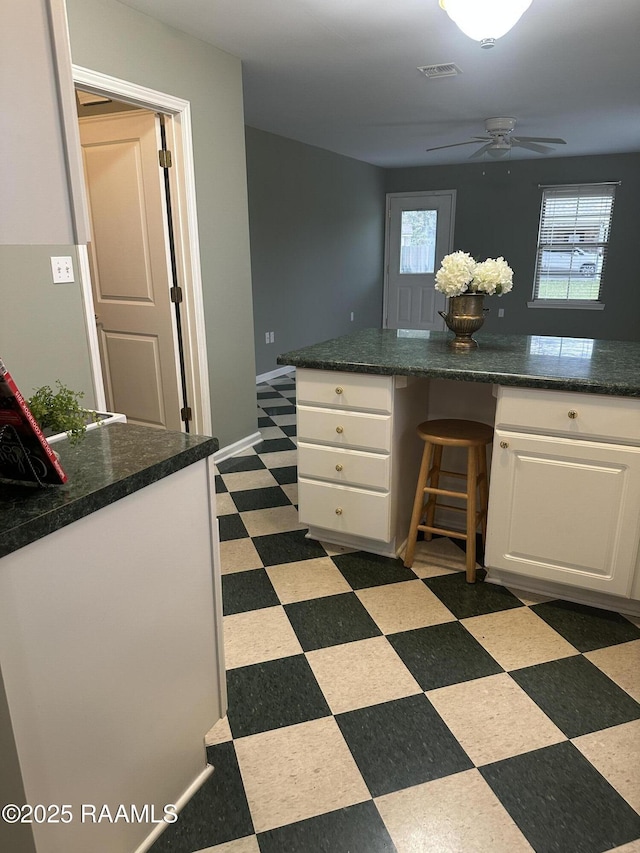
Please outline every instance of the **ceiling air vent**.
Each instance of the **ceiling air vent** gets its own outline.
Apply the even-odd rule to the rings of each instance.
[[[447,63],[443,64],[429,65],[418,67],[418,70],[428,78],[437,78],[457,76],[462,73],[460,68],[453,63]]]

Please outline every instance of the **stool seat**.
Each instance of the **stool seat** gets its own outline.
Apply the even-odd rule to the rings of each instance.
[[[417,427],[417,434],[425,443],[415,495],[413,512],[406,546],[404,565],[410,569],[413,563],[418,532],[423,531],[428,541],[434,533],[466,540],[466,579],[470,584],[476,581],[476,531],[480,525],[483,541],[486,535],[486,522],[488,503],[488,478],[486,454],[486,446],[492,443],[494,431],[489,425],[480,422],[462,419],[436,419],[423,422]],[[435,512],[438,507],[466,513],[465,533],[435,526]],[[466,448],[467,462],[466,474],[444,470],[441,466],[443,450],[448,447]],[[440,475],[466,479],[466,492],[440,488]],[[439,497],[452,497],[466,502],[466,508],[454,505],[439,503]]]

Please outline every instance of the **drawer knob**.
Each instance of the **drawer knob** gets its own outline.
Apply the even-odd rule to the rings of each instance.
[[[577,411],[573,410],[569,410],[568,413],[568,417],[571,419],[576,419],[578,415]]]
[[[505,449],[506,449],[509,447],[509,443],[510,442],[504,440],[500,441],[500,448]]]
[[[339,395],[340,395],[343,393],[343,389],[341,386],[337,386],[335,390],[335,393]]]
[[[337,515],[341,515],[343,514],[343,510],[341,507],[337,507],[335,510],[335,514]]]
[[[343,468],[342,464],[336,464],[335,469],[336,471],[340,472],[344,469]]]
[[[342,426],[337,426],[336,429],[336,433],[340,434],[344,433],[342,432],[344,431]]]

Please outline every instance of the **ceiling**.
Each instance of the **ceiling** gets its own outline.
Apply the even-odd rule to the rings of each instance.
[[[242,59],[246,124],[383,167],[462,163],[477,149],[472,145],[428,153],[424,149],[484,135],[484,118],[514,115],[518,121],[514,135],[564,138],[567,143],[544,155],[514,148],[508,156],[513,159],[640,152],[640,0],[535,0],[513,30],[487,51],[462,34],[434,0],[161,0],[122,0],[125,4],[214,45]],[[418,65],[454,63],[463,71],[459,76],[429,80],[417,70]]]

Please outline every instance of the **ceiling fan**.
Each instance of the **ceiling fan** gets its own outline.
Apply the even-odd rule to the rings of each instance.
[[[541,153],[545,153],[555,150],[547,145],[539,143],[551,143],[555,145],[566,144],[566,141],[560,138],[555,138],[520,136],[512,136],[516,123],[515,117],[493,117],[485,119],[485,125],[486,135],[474,137],[469,141],[434,147],[425,150],[428,152],[481,142],[486,143],[472,154],[470,158],[477,158],[486,153],[495,157],[499,157],[507,153],[514,147],[518,147]]]

